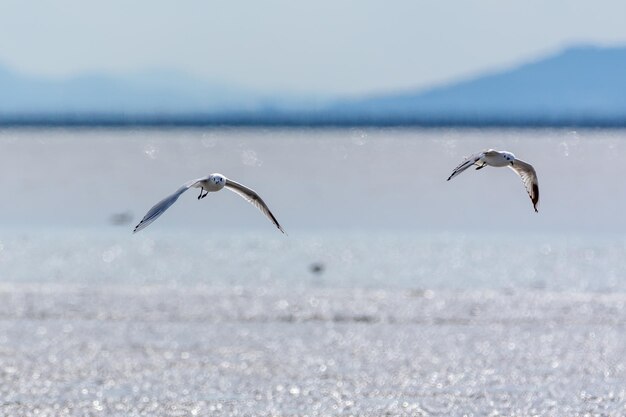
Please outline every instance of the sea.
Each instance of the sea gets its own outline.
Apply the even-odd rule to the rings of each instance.
[[[626,131],[605,129],[293,128],[4,128],[0,136],[0,415],[217,416],[443,416],[626,415],[626,190],[623,179]],[[151,207],[187,181],[217,172],[258,191],[287,233],[283,234],[247,201],[225,189],[198,201],[199,190],[191,189],[149,227],[133,235],[133,228]],[[509,151],[536,167],[540,192],[539,213],[535,211],[520,179],[512,170],[501,168],[470,169],[448,182],[447,177],[466,156],[490,148]]]
[[[223,285],[426,289],[521,288],[609,292],[626,290],[626,196],[622,158],[626,153],[626,130],[520,129],[235,129],[65,129],[1,130],[0,135],[0,213],[0,262],[4,282],[107,283]],[[257,210],[235,194],[224,190],[198,202],[196,188],[188,192],[148,229],[133,235],[133,227],[152,206],[188,180],[218,172],[258,191],[287,232],[283,235]],[[540,190],[539,213],[535,213],[520,179],[509,169],[468,170],[448,183],[445,179],[466,156],[487,148],[507,150],[536,167]]]

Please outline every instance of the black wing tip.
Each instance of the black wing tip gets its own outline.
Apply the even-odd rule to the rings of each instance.
[[[538,184],[534,183],[533,184],[533,195],[535,196],[536,200],[533,201],[533,206],[536,212],[538,213],[537,204],[538,206],[539,200],[539,191]]]
[[[538,206],[537,208],[539,201],[537,201],[539,200],[535,201],[531,199],[533,206],[535,212],[538,213]]]

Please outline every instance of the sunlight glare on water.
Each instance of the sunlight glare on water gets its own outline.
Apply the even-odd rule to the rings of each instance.
[[[425,415],[622,415],[626,399],[623,325],[626,321],[626,193],[622,192],[620,156],[626,153],[623,131],[569,130],[255,129],[52,130],[0,130],[0,211],[0,353],[3,411],[8,415],[83,415],[96,412],[106,415],[331,415],[335,416]],[[189,180],[217,171],[258,191],[289,234],[283,235],[255,208],[230,191],[215,192],[199,202],[196,188],[182,195],[172,207],[145,230],[133,235],[133,227],[150,207]],[[519,178],[509,169],[470,170],[449,182],[445,180],[464,157],[486,148],[506,149],[536,166],[541,192],[540,213],[535,213]]]

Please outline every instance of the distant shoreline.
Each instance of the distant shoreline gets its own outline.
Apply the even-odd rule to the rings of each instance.
[[[423,117],[387,117],[383,118],[319,115],[278,115],[269,117],[261,115],[214,115],[138,116],[98,115],[44,116],[20,116],[0,117],[0,128],[50,128],[54,127],[73,128],[96,127],[165,127],[174,128],[207,127],[315,127],[323,128],[378,127],[458,128],[626,128],[626,117],[622,118],[499,118]]]

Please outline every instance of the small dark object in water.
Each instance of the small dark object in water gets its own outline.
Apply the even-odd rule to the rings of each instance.
[[[133,219],[133,214],[129,211],[124,211],[126,212],[115,213],[110,216],[109,221],[111,224],[119,226],[127,225],[131,223]]]
[[[325,269],[325,265],[323,263],[319,262],[314,262],[309,266],[309,270],[313,273],[315,274],[319,274],[323,273]]]

